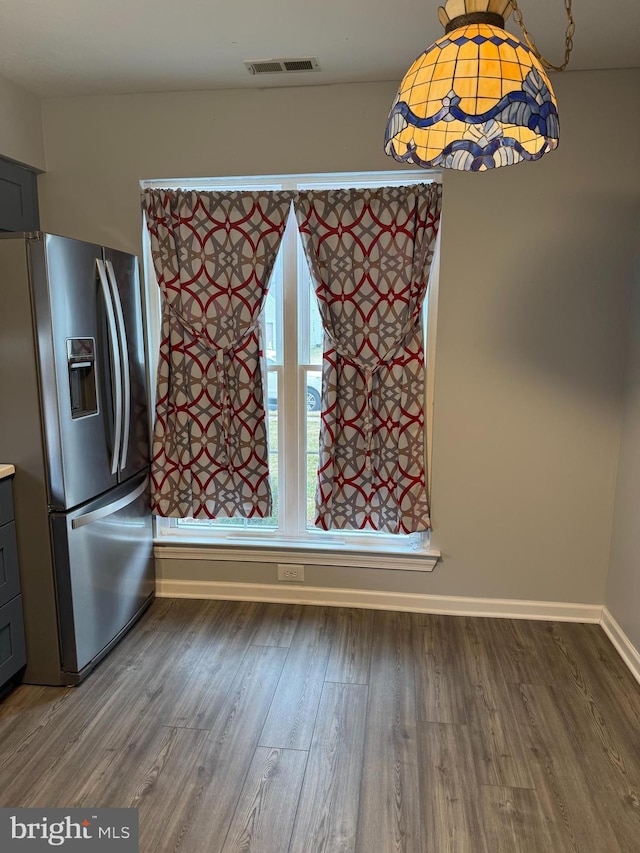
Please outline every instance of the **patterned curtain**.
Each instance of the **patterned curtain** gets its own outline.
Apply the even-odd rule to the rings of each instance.
[[[153,511],[160,516],[204,518],[269,516],[272,510],[263,388],[260,316],[293,196],[292,192],[200,192],[149,190],[142,195],[157,279],[163,296],[163,317],[152,459]]]
[[[422,310],[440,217],[441,185],[434,184],[404,187],[300,192],[294,206],[316,292],[324,330],[323,381],[319,471],[316,498],[316,526],[325,529],[372,529],[396,534],[420,531],[430,527],[425,471],[424,410],[425,373]]]

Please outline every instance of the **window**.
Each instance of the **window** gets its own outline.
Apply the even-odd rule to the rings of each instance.
[[[164,540],[200,541],[218,545],[319,550],[326,556],[327,552],[407,553],[419,556],[429,552],[428,534],[394,535],[374,532],[344,531],[322,531],[314,527],[316,478],[319,440],[323,332],[312,281],[292,210],[274,270],[262,319],[271,484],[273,496],[273,513],[269,518],[200,520],[186,519],[157,519],[158,536]],[[143,187],[182,188],[192,190],[317,189],[382,186],[434,181],[434,174],[406,170],[402,172],[254,178],[212,179],[196,181],[162,181],[144,182]],[[434,336],[434,300],[437,296],[438,255],[436,250],[425,312],[429,310],[427,359],[432,352]],[[158,317],[158,295],[146,246],[145,272],[151,319]],[[150,323],[151,353],[156,353],[159,336],[158,321]],[[431,421],[432,401],[432,382],[427,381],[426,421]]]

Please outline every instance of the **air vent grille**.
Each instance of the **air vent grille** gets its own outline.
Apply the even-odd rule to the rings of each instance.
[[[289,72],[311,71],[315,70],[313,63],[310,59],[296,59],[294,60],[285,60],[283,63],[285,70]]]
[[[250,61],[245,59],[244,64],[252,75],[264,74],[285,73],[316,72],[320,70],[320,66],[316,57],[297,57],[293,58],[284,58]]]

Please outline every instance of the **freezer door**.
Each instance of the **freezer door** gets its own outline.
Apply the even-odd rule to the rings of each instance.
[[[118,487],[106,496],[72,513],[51,515],[54,548],[58,613],[63,669],[66,673],[77,674],[101,657],[113,641],[142,611],[154,591],[154,579],[152,549],[152,522],[149,510],[149,482],[146,474]]]
[[[147,467],[149,462],[149,428],[147,408],[147,391],[141,298],[137,257],[110,249],[104,249],[105,266],[113,296],[121,344],[123,375],[123,425],[119,467],[120,471],[119,477],[121,482]]]
[[[115,486],[118,478],[113,466],[114,454],[113,359],[116,354],[115,323],[108,318],[108,291],[100,281],[97,264],[102,255],[102,247],[62,237],[43,234],[29,240],[29,258],[37,340],[41,402],[47,447],[49,502],[53,509],[68,509],[83,503]]]

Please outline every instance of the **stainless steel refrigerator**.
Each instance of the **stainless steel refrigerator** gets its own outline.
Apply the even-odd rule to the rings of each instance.
[[[39,233],[0,235],[0,461],[15,464],[14,495],[27,650],[26,682],[56,685],[78,683],[113,646],[151,602],[154,592],[151,515],[149,509],[147,384],[138,265],[135,256],[76,240]]]

